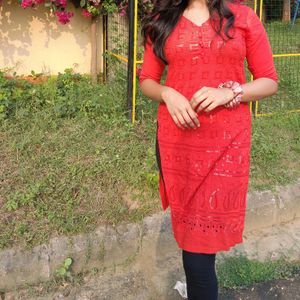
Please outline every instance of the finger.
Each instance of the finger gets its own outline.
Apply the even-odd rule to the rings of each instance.
[[[196,97],[191,105],[194,110],[196,109],[198,105],[208,97],[208,94],[206,93],[204,93]]]
[[[207,106],[204,110],[205,112],[209,112],[216,108],[216,106],[217,106],[215,102],[212,102],[211,104]]]
[[[187,112],[192,119],[193,121],[197,127],[200,127],[200,123],[198,117],[198,116],[195,112],[190,106],[187,110]]]
[[[198,101],[196,99],[200,96],[206,91],[207,91],[208,88],[205,86],[203,87],[194,93],[192,97],[191,96],[191,100],[190,103],[194,104],[196,104],[194,103]]]
[[[201,110],[203,110],[213,102],[212,99],[209,98],[200,103],[197,109],[198,114]]]
[[[179,128],[184,129],[185,129],[180,123],[176,115],[175,114],[173,115],[172,116],[174,122]]]
[[[208,90],[208,87],[204,86],[201,88],[193,94],[192,99],[198,97],[199,96],[204,92]]]
[[[189,127],[182,115],[179,113],[177,113],[176,116],[180,123],[183,127],[188,128]]]
[[[182,116],[184,119],[186,123],[191,128],[195,128],[195,126],[194,122],[190,116],[187,111],[183,111],[185,112],[182,112]]]

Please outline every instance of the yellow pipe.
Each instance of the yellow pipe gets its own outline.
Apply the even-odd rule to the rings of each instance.
[[[123,61],[128,63],[128,59],[127,58],[122,56],[109,51],[108,50],[109,55],[110,53],[111,55],[116,57]]]
[[[260,101],[256,100],[255,114],[256,117],[258,114],[258,110],[259,102]]]
[[[261,117],[265,117],[274,115],[276,113],[260,113],[256,116]],[[300,109],[294,109],[292,110],[288,110],[284,112],[291,113],[296,112],[300,112]]]
[[[255,116],[259,115],[258,114],[258,107],[259,103],[257,99],[255,102],[256,103],[254,115]],[[253,105],[253,101],[250,101],[250,107],[249,105],[250,109],[250,110],[252,114]],[[251,73],[251,81],[253,81],[253,76]]]
[[[262,21],[263,4],[263,0],[260,0],[259,15],[259,19]],[[255,113],[255,117],[259,116],[258,115],[258,112],[259,102],[260,101],[256,100]],[[257,0],[255,0],[255,4],[257,7]],[[252,75],[252,79],[253,81],[253,77]]]
[[[300,53],[292,53],[288,54],[273,54],[273,57],[291,57],[300,56]]]
[[[251,114],[252,114],[253,108],[253,101],[250,101],[249,106]],[[257,10],[257,0],[254,0],[254,6],[253,8],[256,13]],[[250,79],[251,81],[253,80],[253,76],[254,75],[250,74],[251,75]],[[256,112],[255,110],[255,114],[256,116]]]
[[[136,105],[136,82],[137,84],[136,75],[136,68],[137,62],[136,58],[137,54],[137,30],[138,24],[137,20],[138,14],[138,0],[134,0],[135,7],[134,22],[134,45],[133,69],[133,88],[132,111],[132,121],[133,125],[135,123]]]
[[[261,0],[260,3],[260,16],[259,17],[262,22],[262,18],[263,6],[263,0]]]

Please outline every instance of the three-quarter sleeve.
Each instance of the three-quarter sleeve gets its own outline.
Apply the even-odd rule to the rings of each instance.
[[[278,76],[277,72],[275,68],[273,56],[272,51],[268,37],[264,26],[255,12],[252,8],[248,7],[247,22],[247,26],[245,39],[246,45],[246,58],[248,63],[248,67],[249,71],[253,74],[254,79],[265,77],[272,79],[278,83]]]
[[[148,79],[152,79],[157,82],[160,83],[161,77],[164,70],[165,66],[164,62],[159,58],[156,56],[153,50],[152,43],[149,37],[148,36],[147,41],[147,42],[144,48],[144,52],[142,68],[141,69],[139,79],[139,83],[141,84],[143,80]]]

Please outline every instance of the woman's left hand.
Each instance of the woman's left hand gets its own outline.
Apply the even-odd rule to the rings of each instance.
[[[229,88],[220,88],[206,87],[204,86],[195,93],[194,94],[191,99],[190,103],[195,112],[199,113],[201,111],[209,112],[216,108],[218,106],[223,105],[229,102],[234,96],[234,95],[233,91]]]

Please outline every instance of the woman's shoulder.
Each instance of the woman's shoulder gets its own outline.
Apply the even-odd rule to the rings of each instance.
[[[227,0],[226,3],[229,8],[235,16],[236,18],[235,22],[243,27],[248,25],[249,20],[258,18],[253,8],[243,3],[239,2],[237,1],[239,0]]]
[[[255,14],[255,12],[253,8],[248,5],[237,0],[227,0],[226,3],[227,5],[233,13],[243,17],[245,17],[250,14]]]

